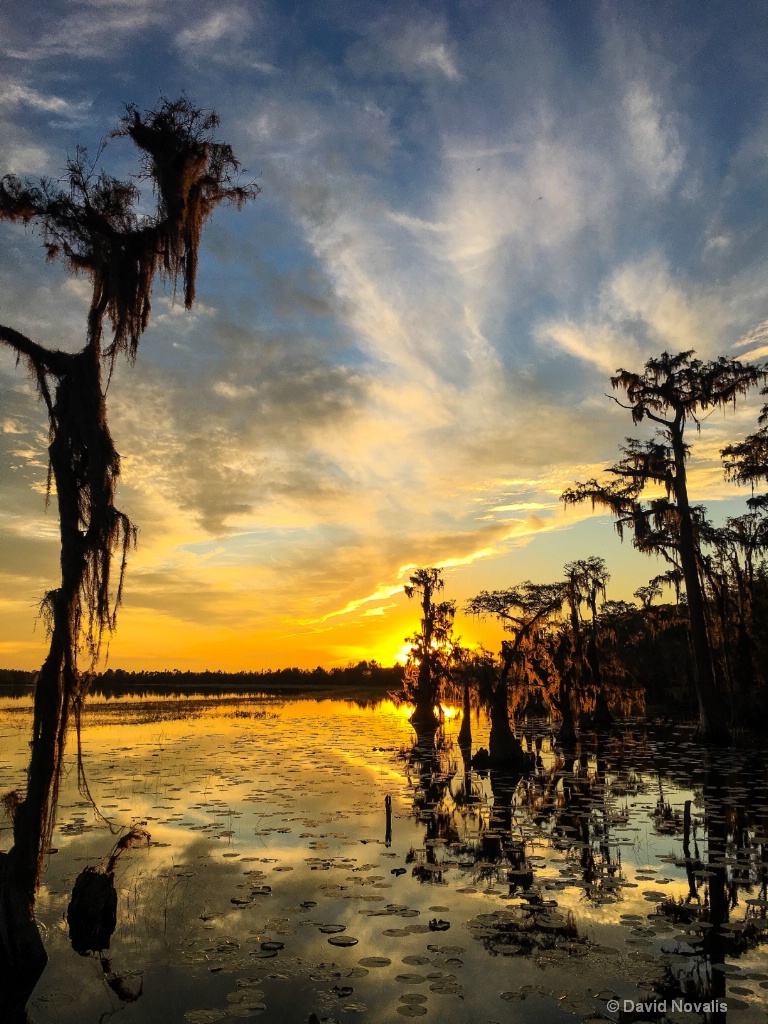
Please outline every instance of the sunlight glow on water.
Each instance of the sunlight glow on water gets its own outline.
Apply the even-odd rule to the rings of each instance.
[[[141,826],[152,839],[121,854],[116,871],[118,922],[108,951],[81,958],[70,947],[65,916],[75,878],[86,865],[104,865],[116,838],[78,790],[71,749],[62,790],[58,825],[37,906],[50,962],[29,1004],[30,1024],[92,1024],[119,1010],[121,1020],[162,1024],[252,1018],[291,1022],[352,1020],[389,1024],[409,1015],[452,1024],[616,1019],[606,1008],[609,998],[649,998],[665,975],[676,976],[693,968],[718,872],[724,872],[731,907],[720,928],[744,942],[706,973],[728,983],[729,1021],[764,1021],[761,1003],[768,974],[765,928],[768,814],[765,772],[745,755],[706,766],[683,730],[663,738],[631,728],[601,742],[588,736],[578,759],[559,756],[543,724],[526,729],[525,744],[540,751],[537,770],[523,779],[501,780],[466,771],[455,742],[462,714],[454,708],[445,745],[431,759],[412,756],[413,733],[401,709],[388,701],[367,708],[351,701],[252,699],[239,695],[223,698],[125,698],[91,703],[82,735],[90,787],[101,815],[119,827]],[[22,787],[28,750],[29,704],[5,700],[0,708],[0,790]],[[683,820],[685,801],[691,801],[690,856],[683,854]],[[474,747],[487,743],[487,727],[473,719]],[[712,779],[722,782],[722,803],[712,801]],[[0,849],[11,844],[8,825],[0,833]],[[391,798],[391,837],[387,833],[386,797]]]

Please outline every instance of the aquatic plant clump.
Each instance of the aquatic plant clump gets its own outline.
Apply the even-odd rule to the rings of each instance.
[[[559,948],[569,955],[585,955],[587,951],[587,938],[579,934],[572,911],[560,912],[553,900],[550,905],[532,903],[507,910],[481,914],[470,920],[467,926],[474,938],[478,940],[493,954],[505,956],[530,956]]]

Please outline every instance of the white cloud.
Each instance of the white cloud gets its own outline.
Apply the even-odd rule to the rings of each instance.
[[[730,250],[733,244],[733,238],[725,233],[708,237],[704,246],[704,256],[709,255],[713,253],[717,253]]]
[[[448,80],[457,80],[460,76],[455,63],[447,48],[446,43],[435,43],[417,44],[410,56],[414,64],[428,69],[437,68]]]
[[[0,155],[0,171],[4,174],[15,174],[19,175],[43,173],[49,166],[49,155],[44,148],[33,143],[26,143],[21,140],[4,147]]]
[[[91,3],[81,3],[60,16],[45,11],[44,30],[32,35],[28,44],[4,48],[7,55],[21,60],[38,61],[67,55],[76,59],[90,58],[115,63],[126,41],[132,36],[165,26],[172,8],[165,0],[91,0]]]
[[[735,351],[739,353],[738,358],[745,361],[754,361],[760,359],[765,359],[768,354],[768,320],[764,320],[746,332],[744,337],[732,346]],[[742,349],[748,349],[741,353]]]
[[[456,57],[457,48],[450,38],[445,21],[412,3],[407,7],[379,17],[366,26],[364,37],[365,41],[351,47],[347,55],[347,63],[357,74],[399,75],[415,79],[436,78],[456,82],[462,80]]]
[[[226,39],[240,39],[251,30],[252,20],[247,10],[238,6],[229,5],[218,10],[177,34],[176,39],[177,44],[183,48],[199,49]]]
[[[536,334],[540,344],[553,343],[563,350],[612,374],[620,365],[630,369],[640,365],[650,356],[665,350],[675,352],[694,349],[701,358],[717,357],[733,347],[733,340],[740,331],[739,320],[744,314],[735,298],[733,281],[728,289],[705,286],[674,274],[667,260],[658,251],[615,268],[602,288],[594,310],[579,321],[573,318],[545,321],[539,324]]]
[[[682,171],[685,161],[685,151],[673,115],[663,111],[659,97],[654,95],[646,83],[641,81],[632,83],[625,93],[623,104],[630,157],[634,168],[643,179],[652,194],[662,194],[669,189]]]
[[[269,38],[269,27],[265,25],[261,5],[253,4],[248,6],[230,3],[200,17],[187,27],[176,33],[174,41],[184,60],[198,67],[201,61],[207,61],[213,64],[271,75],[276,71],[274,64],[265,58],[263,50],[252,47],[251,40],[257,36],[260,42]]]
[[[443,233],[450,230],[450,225],[443,223],[435,223],[403,212],[393,211],[388,211],[387,215],[392,222],[409,229],[414,232]]]
[[[74,103],[59,96],[51,95],[45,95],[27,85],[7,79],[1,79],[0,84],[0,106],[12,109],[18,106],[25,106],[42,111],[61,115],[70,120],[79,120],[83,118],[91,106],[90,100]]]
[[[651,347],[680,351],[691,348],[704,352],[711,352],[720,345],[729,319],[728,312],[715,292],[673,274],[668,261],[657,252],[617,268],[601,298],[607,313],[619,319],[641,322],[650,333]]]
[[[213,386],[213,392],[217,395],[229,399],[240,399],[244,397],[252,397],[257,393],[257,389],[251,385],[236,385],[226,381],[216,381]]]
[[[553,344],[568,354],[592,364],[607,375],[614,374],[621,360],[633,366],[642,360],[639,345],[623,331],[606,324],[587,320],[581,324],[567,319],[555,322],[548,322],[538,327],[537,338],[541,345],[547,347]]]

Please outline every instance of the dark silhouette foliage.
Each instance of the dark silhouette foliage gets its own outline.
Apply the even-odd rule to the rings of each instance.
[[[404,590],[408,598],[419,596],[422,610],[421,629],[406,639],[412,646],[405,672],[405,697],[416,705],[411,722],[419,737],[433,737],[441,721],[439,704],[445,687],[449,681],[458,645],[453,635],[453,624],[455,613],[455,601],[437,602],[434,597],[445,587],[441,568],[430,567],[418,569],[410,578]]]
[[[186,307],[193,303],[201,229],[212,212],[222,202],[241,206],[259,192],[255,184],[238,185],[239,165],[229,146],[213,139],[217,116],[198,110],[184,97],[143,112],[131,105],[112,137],[131,139],[141,154],[142,177],[154,187],[156,208],[151,216],[139,213],[140,188],[132,181],[121,181],[98,169],[81,147],[68,162],[63,182],[46,179],[32,182],[10,175],[0,181],[0,219],[34,225],[41,233],[47,259],[62,259],[73,273],[87,275],[92,286],[83,348],[73,353],[44,347],[7,326],[0,326],[0,339],[28,366],[47,409],[49,425],[49,491],[55,485],[61,536],[61,584],[43,598],[51,638],[48,655],[37,679],[27,791],[14,813],[14,847],[3,859],[3,881],[26,900],[30,925],[35,892],[54,822],[62,757],[71,715],[78,718],[105,632],[114,630],[128,551],[137,534],[128,517],[114,506],[121,463],[109,431],[102,373],[122,351],[132,359],[149,321],[151,289],[156,276],[182,282]],[[13,970],[13,939],[0,943],[0,967]],[[82,670],[78,656],[86,652],[88,665]],[[111,327],[111,338],[104,344],[105,322]],[[120,556],[115,580],[112,566],[115,554]]]
[[[685,582],[702,740],[725,743],[729,738],[718,693],[711,632],[708,624],[702,573],[701,536],[704,519],[703,509],[689,503],[687,465],[690,450],[685,438],[685,426],[692,421],[698,428],[700,413],[728,406],[766,379],[766,370],[723,357],[707,363],[694,359],[691,350],[674,356],[665,353],[647,362],[642,374],[621,369],[610,379],[614,389],[623,391],[629,404],[617,403],[630,410],[634,424],[648,420],[658,428],[654,438],[646,441],[627,439],[621,460],[609,468],[610,479],[601,483],[594,479],[566,490],[561,498],[567,505],[588,501],[613,513],[620,536],[625,528],[633,530],[635,546],[642,551],[661,555],[680,571]],[[641,496],[648,485],[662,485],[667,495],[644,503]]]

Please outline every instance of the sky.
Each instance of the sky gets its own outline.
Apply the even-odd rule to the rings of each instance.
[[[108,661],[114,668],[250,669],[402,659],[419,614],[402,589],[416,566],[444,566],[445,597],[458,601],[457,630],[465,642],[499,648],[499,626],[464,616],[462,605],[480,590],[558,580],[567,561],[600,554],[612,575],[608,596],[623,599],[665,567],[619,542],[610,519],[559,502],[563,488],[601,473],[627,435],[646,436],[607,395],[616,368],[635,370],[663,351],[760,361],[768,355],[768,5],[758,0],[681,2],[321,0],[247,2],[144,0],[30,0],[23,10],[0,13],[0,174],[57,177],[78,144],[95,154],[130,102],[144,109],[181,94],[220,115],[220,132],[262,194],[242,211],[219,207],[203,231],[196,306],[189,312],[158,282],[136,364],[118,363],[108,391],[110,427],[123,463],[117,503],[140,528]],[[0,350],[0,666],[36,668],[46,652],[39,600],[58,580],[56,500],[45,509],[47,421],[35,387],[9,350]],[[39,233],[18,225],[0,225],[0,322],[46,345],[74,351],[83,344],[90,285],[44,259]],[[744,511],[745,492],[723,479],[718,449],[754,430],[762,399],[757,395],[728,411],[711,415],[691,439],[691,499],[707,503],[715,520]],[[100,155],[105,169],[124,178],[139,169],[129,142],[110,140]]]

